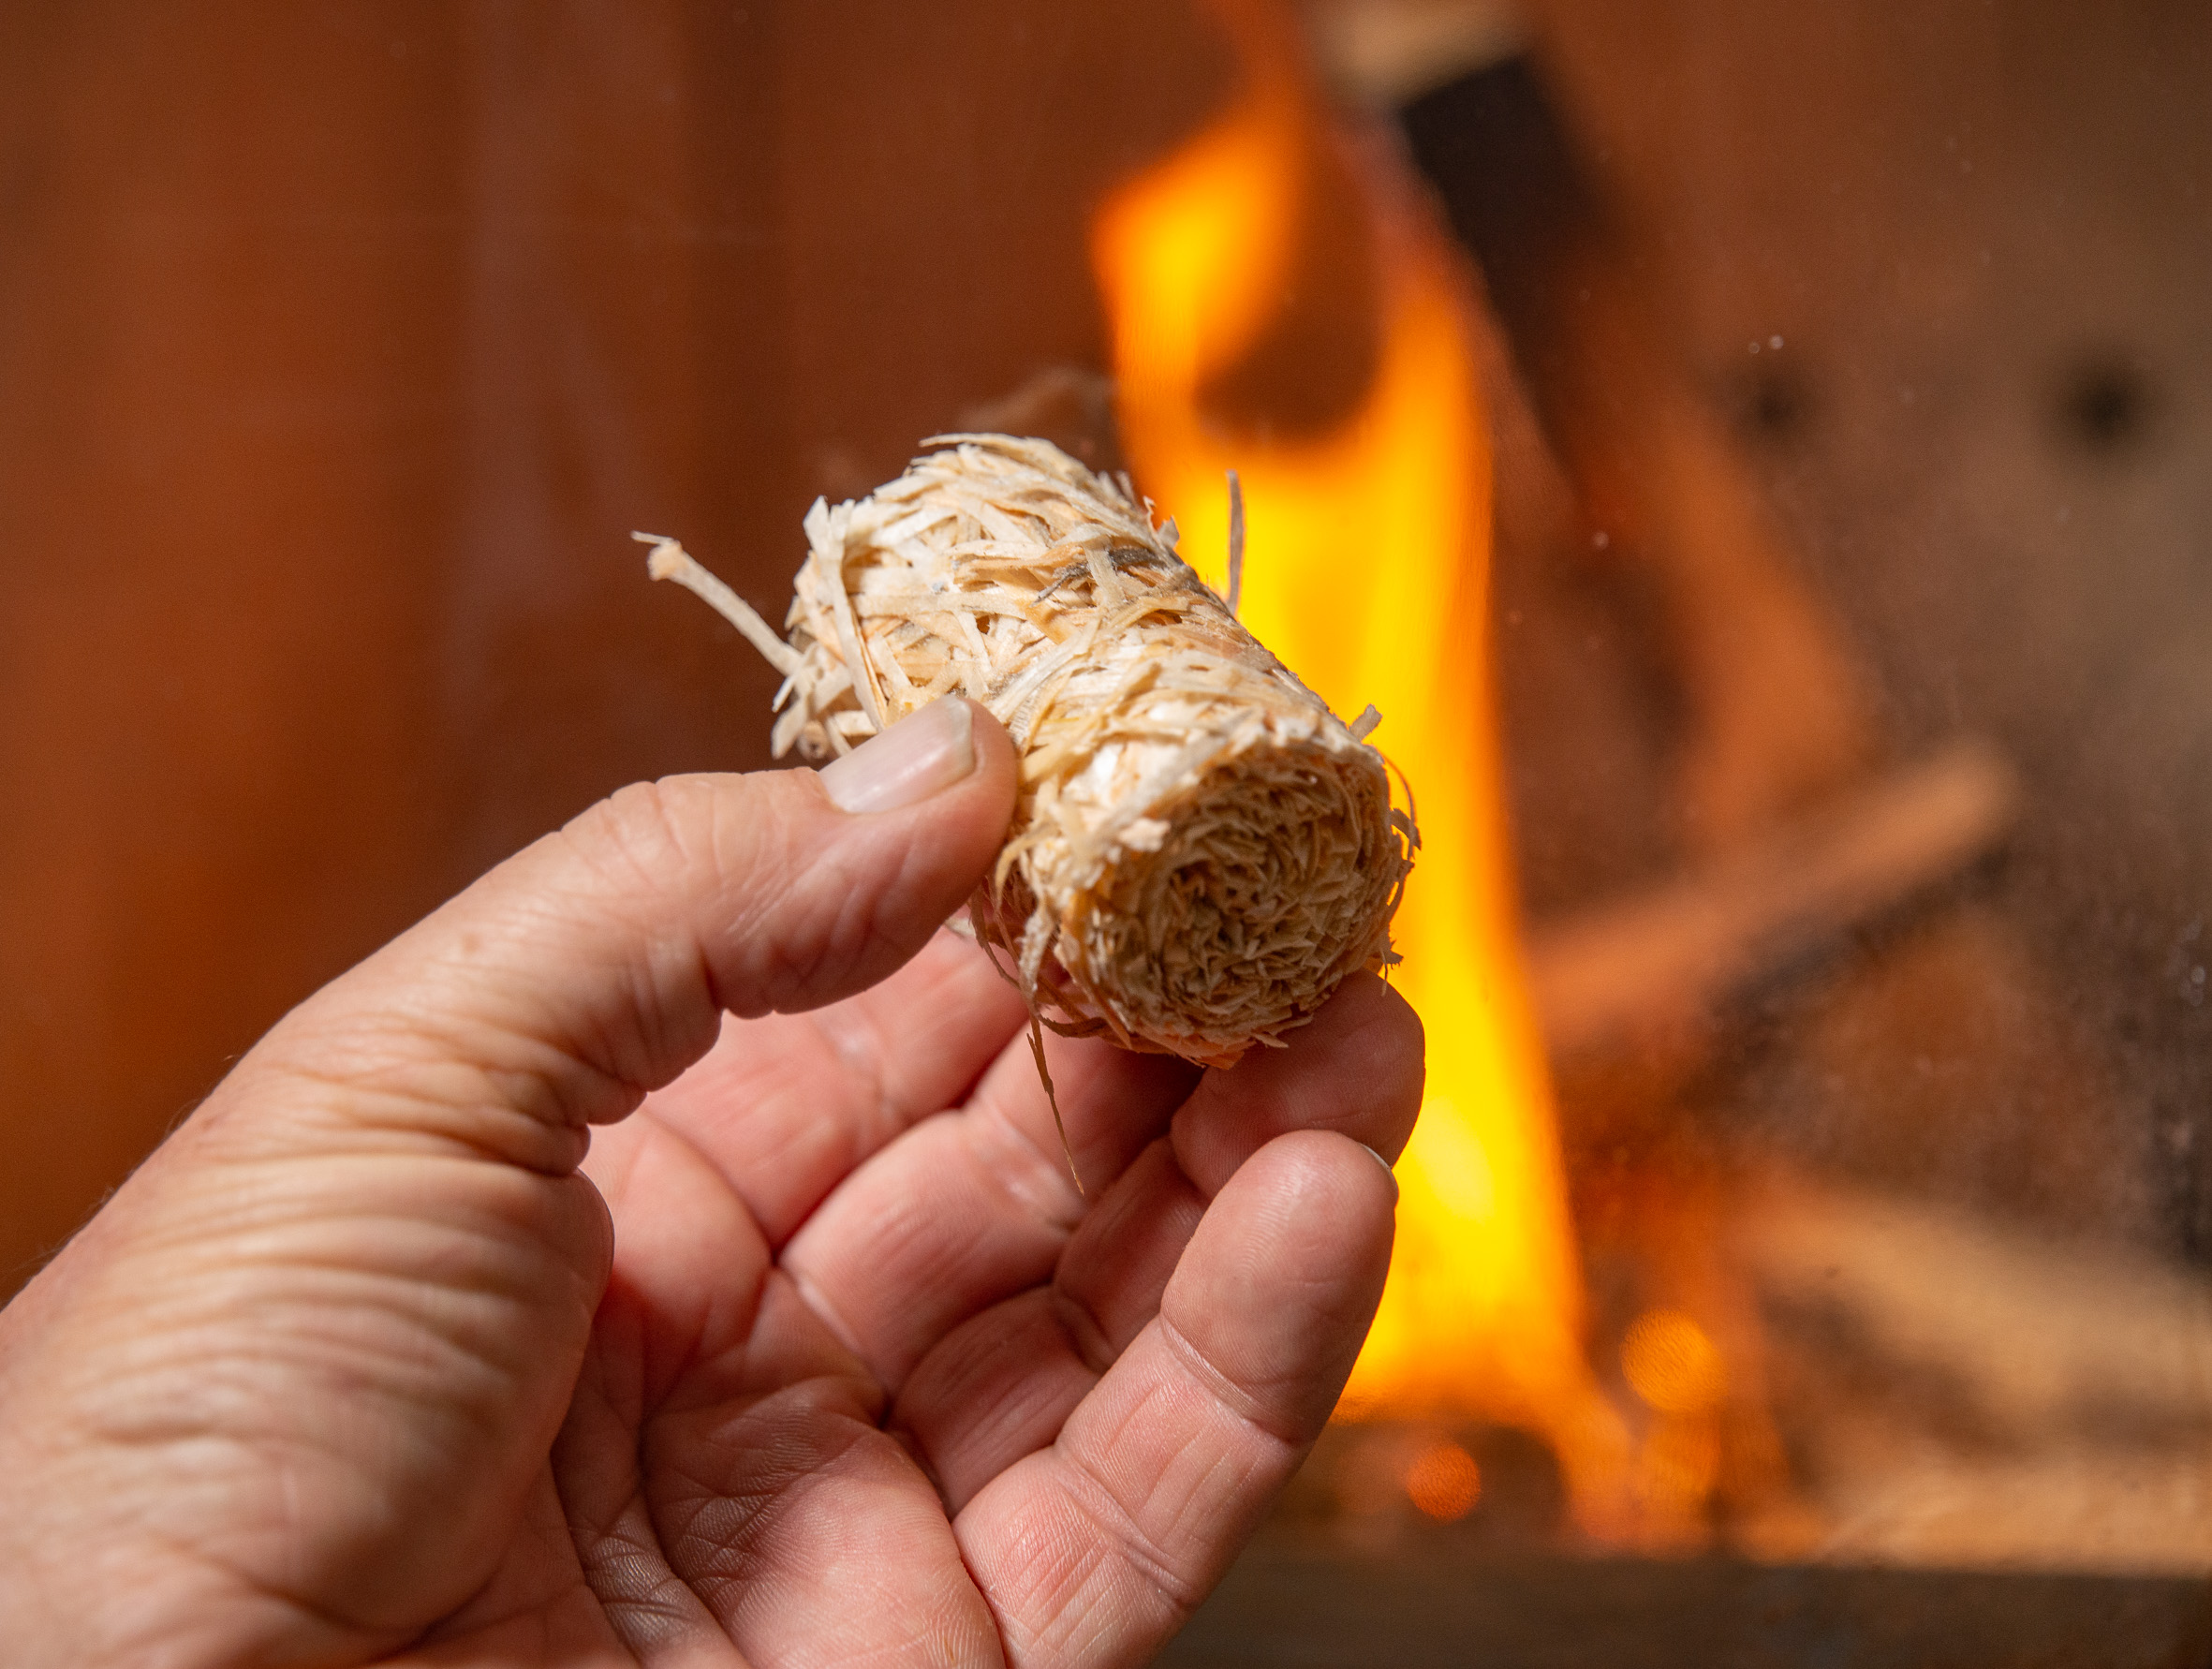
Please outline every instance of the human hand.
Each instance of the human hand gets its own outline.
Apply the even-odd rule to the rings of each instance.
[[[1420,1027],[1400,999],[1362,975],[1293,1043],[1221,1072],[1055,1038],[1047,1046],[1088,1202],[1074,1193],[1028,1049],[1023,1003],[971,946],[936,932],[995,855],[1012,799],[1011,745],[981,709],[939,703],[827,771],[680,778],[625,791],[526,850],[284,1019],[0,1318],[0,1632],[10,1665],[433,1664],[1131,1663],[1151,1654],[1212,1585],[1325,1421],[1371,1315],[1387,1263],[1394,1187],[1373,1155],[1403,1145],[1420,1096]]]

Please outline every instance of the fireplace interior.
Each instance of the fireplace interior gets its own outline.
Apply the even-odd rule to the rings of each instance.
[[[1259,629],[1345,712],[1373,697],[1467,904],[1413,922],[1404,976],[1431,1036],[1431,1091],[1383,1321],[1332,1427],[1254,1546],[1169,1654],[1177,1664],[2205,1664],[2212,1639],[2212,33],[2187,1],[1755,7],[1743,0],[1134,0],[1127,6],[447,5],[87,3],[0,16],[0,1293],[11,1291],[277,1014],[497,858],[628,779],[764,765],[772,673],[639,572],[631,528],[668,529],[780,620],[807,503],[866,492],[932,433],[983,426],[1045,435],[1155,495],[1202,568],[1220,561],[1223,466],[1243,476]],[[1349,612],[1300,591],[1314,573],[1372,580]]]

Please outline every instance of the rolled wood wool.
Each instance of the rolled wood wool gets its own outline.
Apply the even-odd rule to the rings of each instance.
[[[656,540],[652,570],[707,595],[786,675],[773,734],[775,754],[829,759],[947,692],[972,696],[1007,726],[1021,754],[1018,801],[1008,841],[968,915],[979,939],[1006,957],[1033,1014],[1054,1029],[1220,1066],[1306,1022],[1347,974],[1392,962],[1387,931],[1418,845],[1409,813],[1394,810],[1384,758],[1344,723],[1246,631],[1175,552],[1173,524],[1157,529],[1127,481],[1099,478],[1048,443],[991,434],[939,436],[902,477],[860,501],[812,507],[785,642],[670,540]]]

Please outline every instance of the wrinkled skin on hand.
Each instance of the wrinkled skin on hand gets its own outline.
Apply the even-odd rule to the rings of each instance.
[[[564,1664],[1132,1663],[1150,1656],[1211,1587],[1325,1421],[1374,1308],[1387,1262],[1395,1188],[1375,1155],[1399,1151],[1420,1099],[1419,1024],[1379,982],[1355,979],[1293,1043],[1219,1072],[1055,1039],[1050,1055],[1087,1201],[1071,1185],[1011,992],[971,947],[937,931],[994,856],[1011,802],[1011,746],[979,711],[972,772],[911,806],[841,812],[813,772],[680,778],[626,791],[531,848],[288,1017],[0,1317],[0,1630],[11,1665]]]

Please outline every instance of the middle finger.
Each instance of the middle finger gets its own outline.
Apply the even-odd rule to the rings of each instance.
[[[1045,1282],[1087,1204],[1069,1178],[1069,1159],[1094,1195],[1121,1174],[1133,1157],[1162,1133],[1197,1080],[1197,1070],[1169,1056],[1133,1055],[1098,1040],[1052,1039],[1045,1045],[1069,1145],[1065,1153],[1025,1037],[1010,1044],[960,1111],[919,1123],[852,1173],[794,1234],[778,1261],[825,1322],[893,1394],[923,1352],[970,1316],[1013,1293]]]
[[[1370,976],[1354,976],[1286,1049],[1257,1054],[1231,1071],[1209,1072],[1172,1119],[1172,1131],[1128,1168],[1076,1228],[1060,1257],[1050,1304],[1024,1295],[975,1315],[924,1355],[901,1389],[891,1424],[909,1438],[953,1508],[1019,1456],[1048,1442],[1097,1376],[1157,1314],[1162,1293],[1210,1199],[1243,1162],[1275,1137],[1294,1130],[1335,1130],[1393,1160],[1401,1152],[1418,1113],[1423,1083],[1420,1021],[1404,1000]]]

